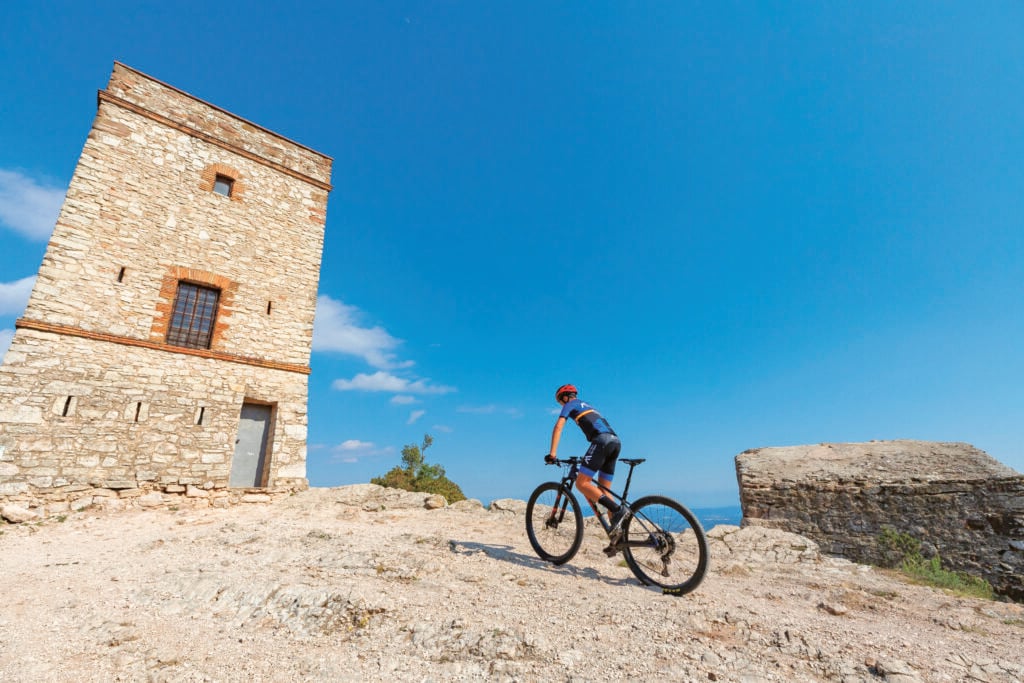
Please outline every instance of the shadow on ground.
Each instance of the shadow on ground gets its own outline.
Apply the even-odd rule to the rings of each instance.
[[[610,577],[591,567],[577,567],[570,564],[556,565],[516,551],[509,545],[498,545],[450,539],[449,544],[450,550],[454,553],[462,555],[471,555],[482,553],[493,559],[528,568],[552,572],[594,580],[616,586],[635,585],[639,586],[639,582],[632,578]]]

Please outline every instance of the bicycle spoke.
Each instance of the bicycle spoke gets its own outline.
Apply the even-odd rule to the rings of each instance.
[[[567,492],[555,481],[542,485],[535,490],[528,503],[526,513],[526,523],[528,535],[533,548],[542,559],[558,564],[568,561],[578,550],[583,538],[583,528],[582,513],[574,496]]]
[[[631,569],[642,582],[659,585],[669,592],[681,594],[693,590],[702,580],[707,568],[708,558],[707,542],[699,523],[689,510],[675,501],[661,496],[650,496],[633,503],[634,517],[627,525],[625,530],[626,546],[624,556]]]

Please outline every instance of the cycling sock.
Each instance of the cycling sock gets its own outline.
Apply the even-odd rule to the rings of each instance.
[[[611,498],[605,495],[603,495],[598,499],[598,503],[602,505],[614,515],[619,512],[620,506],[615,503]]]

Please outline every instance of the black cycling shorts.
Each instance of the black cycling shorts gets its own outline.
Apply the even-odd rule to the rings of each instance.
[[[603,473],[608,480],[613,476],[616,464],[621,448],[621,442],[615,434],[602,433],[595,436],[582,460],[580,470],[592,478],[599,472]]]

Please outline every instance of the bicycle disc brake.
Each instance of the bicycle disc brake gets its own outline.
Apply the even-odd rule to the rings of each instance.
[[[665,532],[660,532],[655,540],[656,547],[658,548],[660,557],[662,564],[661,575],[664,577],[670,577],[669,566],[671,562],[671,557],[674,553],[675,549],[675,542],[673,537]]]

